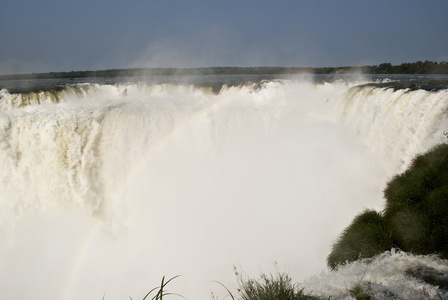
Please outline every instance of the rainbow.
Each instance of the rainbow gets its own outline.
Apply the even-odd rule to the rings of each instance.
[[[215,97],[208,105],[204,105],[202,109],[193,114],[183,122],[174,128],[154,145],[141,155],[116,186],[105,196],[106,202],[102,207],[102,211],[107,213],[114,210],[119,202],[119,200],[123,195],[125,189],[134,178],[138,172],[150,161],[156,158],[158,154],[162,152],[172,141],[181,136],[190,129],[197,123],[207,118],[207,116],[229,102],[235,100],[231,97],[226,97],[220,94]],[[102,233],[102,229],[103,219],[95,217],[95,220],[87,231],[72,259],[72,263],[62,289],[60,299],[64,300],[69,299],[76,285],[77,278],[81,276],[82,266],[89,248],[96,237]]]

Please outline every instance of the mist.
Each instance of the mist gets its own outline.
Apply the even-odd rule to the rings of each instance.
[[[138,84],[83,87],[84,92],[67,89],[60,104],[33,106],[20,110],[12,110],[3,116],[2,127],[3,140],[8,142],[2,151],[2,247],[0,251],[0,295],[5,298],[26,299],[35,297],[49,299],[97,299],[105,293],[107,299],[140,298],[158,284],[163,276],[182,275],[170,284],[170,290],[190,299],[210,299],[210,293],[223,298],[227,292],[214,279],[235,291],[237,286],[234,268],[248,276],[256,277],[261,273],[286,271],[297,281],[326,268],[325,259],[334,240],[355,214],[367,207],[380,210],[382,203],[382,191],[387,173],[364,145],[340,122],[338,108],[347,85],[342,83],[316,85],[307,81],[273,81],[255,85],[225,88],[217,95],[186,85],[161,84],[149,86]]]

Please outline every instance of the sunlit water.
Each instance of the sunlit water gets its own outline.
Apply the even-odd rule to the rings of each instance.
[[[238,78],[242,83],[225,86],[217,93],[207,86],[182,82],[72,83],[52,92],[14,94],[1,90],[0,136],[0,299],[101,299],[105,292],[105,299],[140,299],[165,276],[183,275],[170,283],[169,289],[189,299],[210,299],[211,291],[222,299],[227,293],[214,279],[235,292],[237,285],[233,267],[252,277],[278,270],[323,291],[329,291],[320,275],[320,288],[312,279],[326,269],[325,261],[332,243],[353,217],[365,208],[382,209],[384,185],[394,174],[405,169],[414,155],[444,141],[443,131],[448,129],[448,91],[400,90],[358,85],[367,83],[367,79],[350,79],[314,82],[302,79],[267,80],[250,83]]]

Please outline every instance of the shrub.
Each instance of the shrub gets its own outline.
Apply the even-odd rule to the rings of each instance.
[[[239,285],[238,292],[241,300],[309,300],[320,299],[306,293],[296,285],[288,275],[283,273],[278,273],[276,276],[263,274],[259,280],[249,278],[244,280],[240,274],[238,279]]]
[[[333,269],[339,264],[361,258],[368,258],[395,247],[407,252],[418,254],[437,254],[444,258],[448,258],[448,144],[442,144],[435,147],[426,153],[416,156],[408,170],[396,176],[389,181],[384,191],[386,202],[385,208],[382,214],[368,209],[356,217],[351,224],[347,227],[333,246],[330,254],[327,259],[328,266]]]
[[[404,251],[420,254],[439,254],[443,257],[448,257],[448,144],[440,144],[426,153],[416,157],[408,170],[401,174],[396,176],[388,183],[384,192],[386,200],[384,215],[386,221],[390,227],[395,245]]]
[[[368,258],[388,250],[392,249],[392,242],[388,228],[381,214],[373,210],[365,210],[364,212],[355,217],[352,223],[347,227],[333,246],[330,254],[327,259],[327,264],[333,269],[340,264],[356,260],[360,258]]]

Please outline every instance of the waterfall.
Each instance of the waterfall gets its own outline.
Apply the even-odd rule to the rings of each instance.
[[[187,84],[157,84],[135,83],[109,84],[89,83],[68,85],[52,91],[15,94],[2,89],[0,99],[0,297],[19,299],[100,299],[106,291],[106,299],[140,298],[165,276],[183,275],[172,282],[171,290],[191,299],[208,298],[211,290],[218,296],[220,287],[210,282],[216,280],[235,290],[234,265],[253,276],[272,270],[275,262],[298,280],[322,271],[331,244],[355,214],[365,208],[382,209],[382,191],[388,176],[405,168],[414,155],[444,140],[442,132],[447,126],[447,91],[396,90],[339,81],[320,83],[292,80],[270,80],[238,85],[223,85],[219,91]]]

